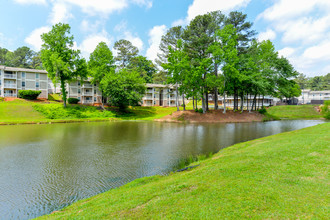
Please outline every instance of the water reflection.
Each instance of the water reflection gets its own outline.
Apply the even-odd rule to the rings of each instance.
[[[167,173],[173,169],[181,159],[191,155],[204,154],[217,151],[232,144],[286,131],[293,130],[318,124],[323,121],[277,121],[262,123],[210,124],[182,124],[168,123],[134,122],[89,123],[40,125],[6,126],[0,127],[0,219],[28,219],[48,213],[68,205],[77,200],[82,199],[121,185],[140,177]]]

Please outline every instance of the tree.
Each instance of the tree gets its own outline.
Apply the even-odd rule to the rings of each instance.
[[[73,50],[73,36],[70,36],[70,26],[67,24],[58,23],[52,27],[52,29],[50,32],[42,34],[41,37],[43,41],[41,52],[41,57],[43,64],[47,71],[49,76],[53,82],[53,83],[60,82],[61,86],[63,103],[66,108],[67,93],[66,88],[66,84],[72,80],[76,79],[83,80],[87,75],[87,67],[86,60],[79,57],[80,50]]]
[[[117,50],[118,53],[115,59],[119,64],[120,69],[121,68],[124,68],[128,66],[128,65],[131,61],[133,57],[137,56],[138,52],[139,52],[138,48],[134,46],[131,42],[127,40],[122,39],[114,43],[114,49]]]
[[[13,66],[18,67],[27,68],[31,67],[32,59],[34,57],[34,53],[36,53],[29,48],[30,47],[22,46],[24,47],[20,47],[15,50],[13,56],[14,56],[12,62],[11,62]]]
[[[89,73],[92,78],[92,83],[96,83],[99,84],[99,88],[102,93],[102,96],[105,92],[104,83],[100,83],[105,79],[105,77],[109,75],[114,74],[115,68],[114,62],[114,58],[111,51],[105,42],[100,42],[95,49],[90,55],[89,61],[88,64],[88,69]],[[103,96],[102,99],[102,108],[104,108],[103,103]]]
[[[309,87],[309,81],[305,74],[300,73],[294,80],[299,86],[301,89],[305,89]]]
[[[0,63],[1,65],[5,65],[7,60],[6,58],[8,58],[6,56],[8,52],[9,51],[5,48],[1,48],[0,46]]]
[[[142,98],[145,93],[145,83],[143,79],[137,71],[125,69],[120,69],[117,73],[111,74],[107,74],[104,78],[100,83],[100,84],[103,89],[105,97],[109,97],[109,101],[111,105],[119,107],[120,111],[125,110],[128,106],[132,106],[137,105],[141,102]]]
[[[129,70],[130,69],[134,69],[141,74],[139,75],[144,79],[146,83],[150,83],[153,81],[153,77],[157,70],[155,66],[152,61],[141,55],[135,57],[133,57],[128,65]]]

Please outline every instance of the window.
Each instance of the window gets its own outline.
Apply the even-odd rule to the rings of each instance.
[[[81,84],[79,80],[78,82],[78,86],[82,85]]]
[[[81,92],[79,88],[78,90],[78,94],[82,93]]]
[[[25,78],[25,72],[22,72],[22,78]]]
[[[39,88],[39,82],[36,82],[36,88]]]
[[[39,79],[39,73],[36,73],[36,79]]]
[[[22,87],[25,87],[25,81],[22,81]]]
[[[96,94],[96,89],[94,89],[94,94]]]
[[[96,102],[96,97],[94,97],[94,102]]]
[[[96,87],[96,84],[93,85]]]
[[[78,97],[79,102],[80,101],[80,97]]]

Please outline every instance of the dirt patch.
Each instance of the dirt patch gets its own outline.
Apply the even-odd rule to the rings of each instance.
[[[178,111],[159,119],[155,119],[155,121],[168,122],[183,122],[183,121],[187,122],[196,123],[200,122],[215,123],[221,123],[242,122],[246,122],[263,121],[264,115],[261,114],[257,112],[252,112],[250,113],[246,111],[242,113],[238,112],[231,111],[227,111],[225,115],[222,110],[213,110],[209,111],[205,114],[197,113],[192,110],[188,110],[190,111]]]

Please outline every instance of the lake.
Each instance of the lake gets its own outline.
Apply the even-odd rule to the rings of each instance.
[[[324,121],[312,120],[300,120],[298,121],[282,121],[220,124],[188,124],[149,122],[109,122],[33,125],[0,126],[0,219],[29,219],[58,210],[78,200],[83,199],[122,185],[137,178],[159,174],[164,175],[174,170],[182,159],[192,155],[213,153],[233,144],[283,132],[299,129],[322,123]]]

